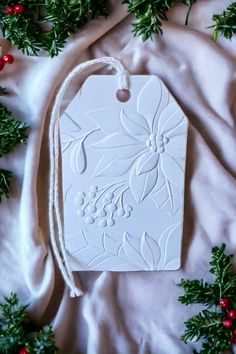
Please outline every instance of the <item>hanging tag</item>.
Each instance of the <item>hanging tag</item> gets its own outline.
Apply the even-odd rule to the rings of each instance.
[[[187,134],[187,121],[184,114],[163,83],[155,76],[130,76],[130,92],[117,91],[117,76],[93,76],[88,78],[61,118],[60,123],[64,209],[64,233],[66,248],[69,255],[70,264],[73,270],[128,271],[177,270],[180,266],[181,247],[183,224],[184,182]]]

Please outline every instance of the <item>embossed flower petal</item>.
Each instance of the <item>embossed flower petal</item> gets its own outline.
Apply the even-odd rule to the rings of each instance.
[[[143,87],[140,92],[137,99],[137,109],[138,113],[139,113],[147,119],[149,126],[150,130],[152,129],[153,125],[154,119],[161,104],[162,96],[162,86],[160,81],[157,77],[153,76],[152,76]]]
[[[187,126],[188,128],[187,120],[184,120],[183,122],[172,129],[166,133],[166,135],[169,139],[170,138],[181,135],[185,135],[187,132]]]
[[[183,158],[185,157],[186,145],[186,138],[185,140],[184,136],[178,136],[169,140],[165,147],[167,153],[171,155],[176,157]]]
[[[137,175],[138,175],[149,172],[149,171],[153,170],[157,166],[159,158],[159,154],[157,153],[151,153],[149,150],[147,153],[143,154],[142,155],[138,160],[136,165],[136,169]]]
[[[176,185],[181,186],[183,185],[184,171],[175,159],[166,153],[165,153],[161,155],[161,168],[163,173],[167,179],[167,180]]]
[[[130,189],[137,203],[139,203],[145,199],[153,189],[154,188],[158,178],[158,171],[157,169],[153,169],[152,171],[138,175],[137,176],[136,170],[136,166],[134,166],[130,174],[129,183]]]
[[[76,174],[82,174],[86,168],[86,157],[84,148],[83,141],[78,142],[80,143],[75,144],[71,152],[70,159],[70,166],[72,171]]]
[[[144,260],[139,251],[134,246],[131,241],[133,237],[129,233],[125,232],[124,234],[123,243],[123,249],[125,254],[128,259],[129,260],[136,265],[137,269],[141,269],[139,270],[145,269],[147,268],[146,264]]]
[[[86,113],[85,116],[95,123],[97,127],[101,129],[105,134],[111,134],[115,132],[119,131],[123,128],[119,120],[119,114],[116,110],[109,108],[104,108],[102,109],[97,109]],[[112,120],[112,125],[110,119],[107,119],[108,115]]]
[[[150,237],[148,235],[145,231],[142,236],[141,243],[141,252],[143,257],[149,266],[151,271],[157,269],[157,267],[160,257],[161,252],[157,242]]]
[[[120,119],[122,124],[124,128],[130,135],[134,137],[141,138],[142,141],[145,141],[150,134],[150,132],[147,121],[145,119],[142,115],[133,112],[130,116],[125,112],[121,109],[120,115]]]
[[[157,132],[158,130],[158,124],[160,116],[163,111],[169,105],[170,97],[169,91],[167,89],[163,83],[161,81],[161,95],[158,107],[154,117],[152,130],[153,132]]]
[[[136,155],[141,151],[144,149],[143,145],[144,144],[139,141],[126,134],[120,133],[114,133],[91,145],[91,147],[99,152],[99,153],[108,157],[110,157],[111,160],[116,159],[128,159],[135,156]]]
[[[130,168],[134,162],[134,158],[123,160],[116,160],[118,159],[111,160],[105,156],[103,156],[98,163],[93,174],[94,177],[102,176],[107,177],[116,177],[124,175]]]
[[[159,120],[158,129],[160,133],[165,133],[181,124],[183,122],[184,118],[184,117],[183,113],[179,107],[176,103],[173,103],[170,105],[162,112]]]

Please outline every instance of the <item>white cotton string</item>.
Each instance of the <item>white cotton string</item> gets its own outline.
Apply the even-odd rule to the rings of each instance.
[[[59,161],[60,153],[59,130],[60,109],[65,94],[73,78],[89,68],[101,64],[111,65],[117,71],[118,89],[125,90],[129,90],[129,74],[121,63],[117,59],[110,57],[102,57],[102,58],[91,60],[84,63],[80,64],[73,69],[62,84],[56,97],[51,116],[49,131],[50,163],[49,199],[49,221],[51,245],[61,273],[65,282],[70,288],[72,297],[83,295],[83,291],[78,287],[76,286],[73,274],[69,262],[64,240],[63,229],[63,224],[59,199]]]

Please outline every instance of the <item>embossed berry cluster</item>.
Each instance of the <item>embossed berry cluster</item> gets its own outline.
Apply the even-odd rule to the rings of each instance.
[[[131,205],[127,205],[123,203],[123,196],[127,188],[122,188],[125,185],[117,183],[115,184],[100,188],[95,185],[90,186],[90,190],[87,194],[83,191],[79,191],[74,201],[79,207],[76,214],[80,217],[85,218],[85,224],[94,224],[96,221],[100,227],[111,227],[115,225],[117,216],[119,217],[130,218],[133,208]]]

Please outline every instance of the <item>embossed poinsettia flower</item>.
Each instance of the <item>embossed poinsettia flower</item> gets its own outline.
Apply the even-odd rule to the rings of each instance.
[[[165,86],[155,77],[151,77],[139,94],[137,100],[137,112],[129,112],[125,110],[120,110],[119,120],[114,131],[100,120],[100,125],[106,136],[91,146],[103,157],[96,169],[95,175],[112,176],[117,176],[125,174],[129,171],[129,187],[137,203],[143,201],[150,193],[154,188],[161,173],[164,177],[164,179],[170,183],[182,187],[184,171],[184,162],[186,143],[186,120],[183,113],[175,101],[173,100]],[[156,91],[155,95],[151,94]]]

